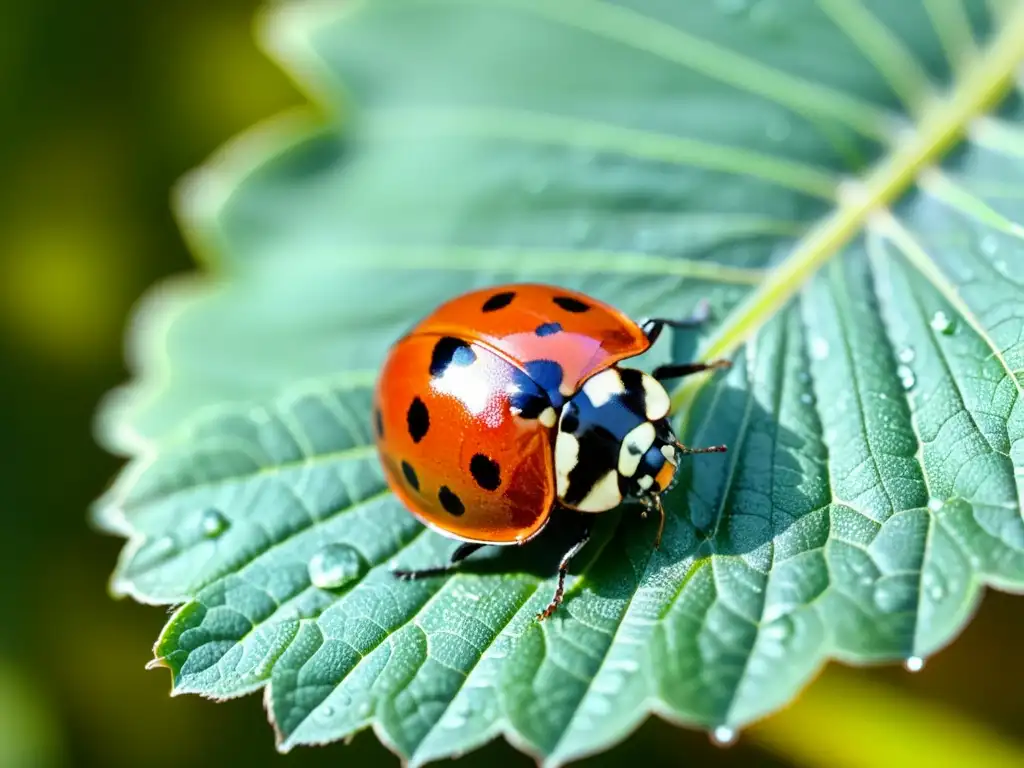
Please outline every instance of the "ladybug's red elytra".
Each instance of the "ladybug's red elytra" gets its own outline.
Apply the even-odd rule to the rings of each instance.
[[[462,543],[446,566],[415,571],[394,571],[402,579],[442,574],[483,545],[524,544],[543,530],[556,506],[584,513],[580,536],[560,562],[556,594],[537,618],[548,618],[561,602],[570,559],[587,543],[592,514],[610,510],[628,498],[661,515],[655,547],[659,545],[665,517],[660,495],[673,483],[680,454],[723,452],[726,447],[688,448],[677,439],[669,422],[670,398],[661,382],[728,365],[728,361],[661,366],[650,374],[618,364],[649,349],[665,327],[692,328],[707,319],[707,304],[690,318],[679,320],[653,319],[638,323],[606,303],[577,292],[547,285],[519,284],[468,292],[442,305],[394,344],[378,378],[374,399],[376,445],[390,489],[423,524]]]

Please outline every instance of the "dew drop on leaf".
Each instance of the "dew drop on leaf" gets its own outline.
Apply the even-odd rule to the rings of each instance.
[[[217,509],[211,508],[205,510],[202,514],[200,521],[200,525],[203,535],[208,538],[216,538],[226,531],[230,524],[227,518]]]
[[[816,360],[824,360],[829,356],[830,349],[828,341],[820,337],[814,337],[810,343],[810,353],[812,358]]]
[[[783,643],[792,635],[793,631],[792,620],[787,616],[783,616],[767,625],[762,629],[762,634],[769,639],[779,643]]]
[[[900,609],[904,604],[904,595],[902,591],[893,587],[890,583],[884,581],[877,584],[873,594],[873,600],[877,608],[884,613],[892,613]]]
[[[911,656],[906,659],[904,665],[905,669],[909,672],[915,673],[920,671],[923,669],[925,662],[923,658],[918,656]]]
[[[945,335],[949,335],[953,333],[955,329],[955,322],[943,311],[939,310],[934,313],[930,322],[930,327],[935,331]]]
[[[367,564],[358,551],[346,544],[331,544],[324,547],[314,554],[309,562],[308,571],[310,580],[313,585],[321,589],[337,589],[360,577],[365,571]]]
[[[916,355],[915,350],[911,347],[905,347],[899,351],[897,356],[899,361],[902,363],[910,363],[915,359]]]
[[[903,389],[909,391],[916,385],[916,376],[909,366],[902,364],[897,367],[897,375],[899,378]]]
[[[736,742],[738,735],[735,730],[726,726],[717,726],[710,734],[710,738],[715,745],[722,747],[730,746]]]
[[[813,396],[809,393],[803,393],[800,397],[800,403],[807,405],[811,405],[813,402]]]
[[[944,506],[945,502],[943,500],[936,497],[933,497],[929,499],[927,506],[929,510],[933,512],[937,512],[941,510]]]
[[[356,711],[357,716],[361,718],[367,718],[371,713],[372,710],[370,702],[365,701],[359,705]]]
[[[329,718],[333,716],[335,711],[332,705],[326,705],[321,707],[319,713],[322,718]]]
[[[982,238],[980,245],[982,251],[985,255],[992,256],[998,251],[998,239],[993,235],[987,235]]]

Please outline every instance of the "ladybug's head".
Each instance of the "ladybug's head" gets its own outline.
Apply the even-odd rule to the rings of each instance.
[[[675,477],[678,441],[669,422],[670,398],[664,387],[653,377],[638,370],[611,367],[586,380],[580,390],[567,401],[561,412],[556,435],[554,460],[558,501],[567,507],[586,512],[602,512],[618,506],[624,498],[652,499],[670,487]]]

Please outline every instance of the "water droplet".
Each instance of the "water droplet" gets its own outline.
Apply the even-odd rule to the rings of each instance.
[[[820,337],[814,337],[810,343],[810,353],[812,358],[816,360],[824,360],[829,356],[830,349],[828,341]]]
[[[736,742],[738,736],[735,730],[726,726],[717,726],[710,734],[711,739],[714,744],[721,747],[725,747],[730,746]]]
[[[905,669],[909,672],[914,673],[921,671],[923,669],[925,662],[923,658],[918,656],[911,656],[906,659],[904,665]]]
[[[980,242],[980,246],[983,253],[988,256],[993,256],[998,251],[999,245],[998,240],[995,235],[985,235]]]
[[[320,716],[323,718],[329,718],[333,716],[335,711],[332,705],[325,705],[320,707]]]
[[[798,381],[802,383],[808,383],[810,380],[810,374],[806,371],[801,371],[798,375]]]
[[[938,512],[943,508],[945,503],[944,500],[935,497],[929,499],[927,506],[930,511],[934,512]]]
[[[992,264],[994,268],[1003,275],[1007,277],[1010,277],[1009,267],[1006,261],[1001,259],[996,261]]]
[[[360,577],[365,572],[366,562],[356,549],[346,544],[331,544],[324,547],[313,555],[309,563],[308,570],[310,580],[313,585],[321,589],[337,589]]]
[[[934,313],[930,322],[930,327],[935,331],[945,335],[949,335],[953,333],[955,329],[955,322],[943,311],[939,310]]]
[[[897,356],[899,361],[903,363],[911,363],[915,359],[916,355],[915,350],[911,347],[905,347],[899,351]]]
[[[792,635],[793,629],[792,622],[789,618],[785,616],[763,627],[762,633],[770,639],[780,643],[785,641]]]
[[[370,702],[365,701],[359,705],[356,711],[357,716],[361,718],[365,718],[370,716],[372,710]]]
[[[813,404],[814,400],[812,395],[809,393],[803,393],[800,397],[800,401],[802,404],[809,405]]]
[[[227,518],[217,509],[211,508],[204,511],[201,516],[200,525],[203,535],[208,538],[215,538],[219,536],[228,528],[230,524]]]
[[[946,592],[941,584],[936,583],[929,588],[928,595],[932,600],[937,602],[942,600],[946,596]]]
[[[898,377],[904,390],[910,390],[916,385],[916,376],[909,366],[900,364],[897,368],[896,372]]]
[[[902,608],[905,604],[903,591],[894,587],[883,580],[876,585],[873,595],[873,600],[877,608],[884,613],[892,613]]]

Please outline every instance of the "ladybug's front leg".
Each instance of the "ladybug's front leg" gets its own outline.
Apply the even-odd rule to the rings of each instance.
[[[711,370],[729,368],[733,364],[728,360],[716,360],[708,363],[699,363],[673,364],[656,367],[652,372],[652,376],[659,382],[682,378],[691,374]]]
[[[456,565],[474,552],[487,545],[482,543],[468,542],[460,545],[453,553],[448,564],[436,567],[413,570],[396,569],[391,572],[396,577],[403,580],[412,580],[434,576],[443,575],[453,570]]]
[[[591,520],[587,519],[582,527],[580,537],[564,555],[559,565],[557,587],[551,600],[544,610],[537,615],[537,620],[542,621],[550,617],[562,602],[564,594],[564,584],[572,558],[580,552],[588,542],[590,537]]]
[[[699,327],[710,319],[710,304],[706,299],[700,301],[690,317],[679,319],[651,318],[640,323],[641,327],[651,344],[655,342],[666,326],[678,329],[690,329]]]

